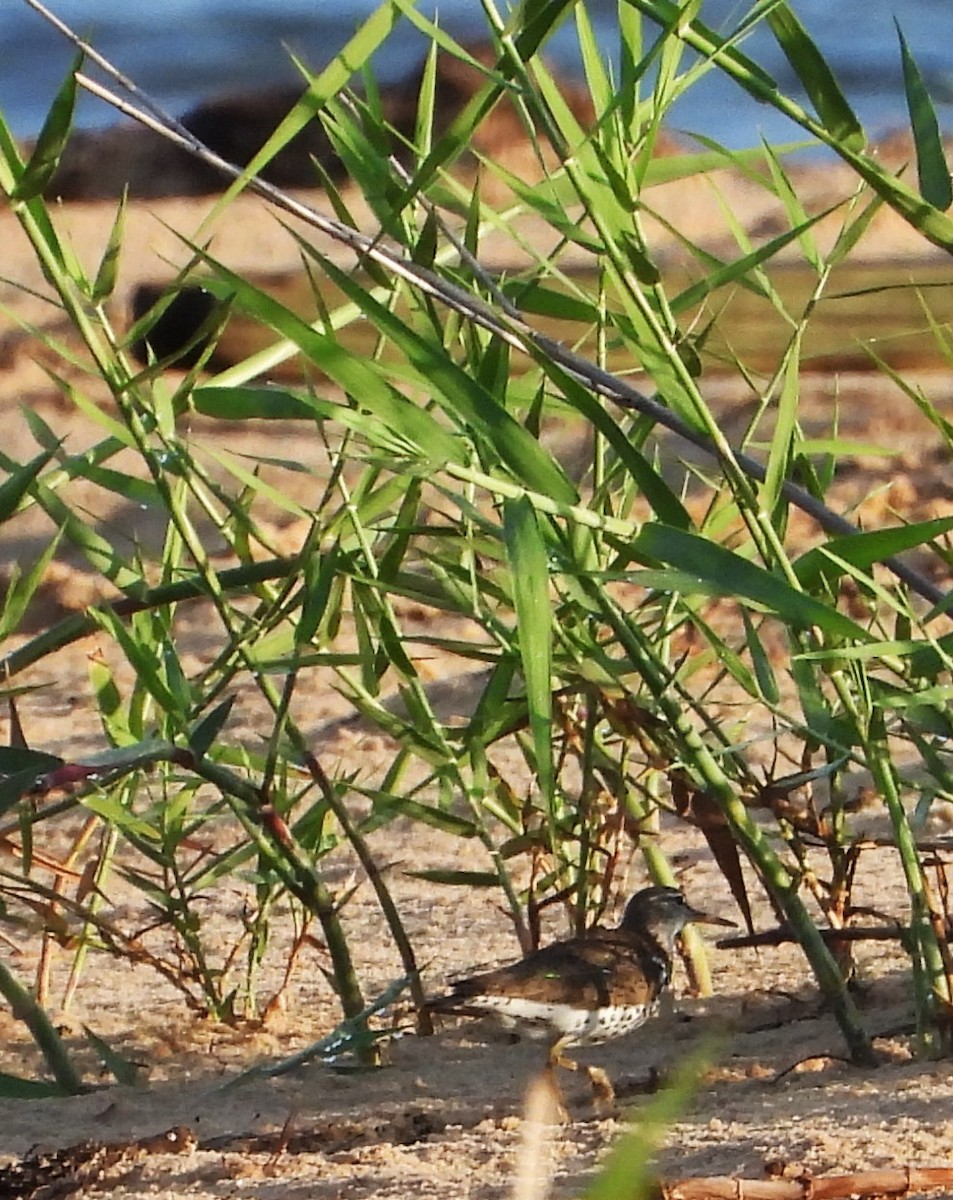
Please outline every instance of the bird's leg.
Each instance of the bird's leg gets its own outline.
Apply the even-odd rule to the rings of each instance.
[[[559,1119],[565,1124],[571,1124],[571,1119],[562,1090],[557,1079],[556,1068],[561,1065],[573,1070],[577,1069],[577,1065],[570,1060],[563,1058],[561,1052],[565,1042],[565,1038],[559,1037],[550,1045],[545,1065],[543,1069],[543,1076],[551,1094]]]
[[[555,1077],[555,1068],[559,1067],[576,1072],[584,1071],[588,1077],[593,1095],[593,1103],[597,1113],[613,1112],[615,1105],[615,1090],[609,1076],[603,1069],[593,1066],[585,1066],[564,1056],[562,1052],[569,1040],[561,1036],[550,1047],[547,1063],[547,1070],[552,1077],[556,1096],[562,1096]]]

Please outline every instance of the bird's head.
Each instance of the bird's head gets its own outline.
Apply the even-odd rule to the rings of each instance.
[[[691,906],[679,889],[671,887],[653,886],[637,891],[627,902],[619,927],[628,931],[647,934],[669,951],[675,938],[688,923],[694,922],[733,927],[733,921],[706,913]]]

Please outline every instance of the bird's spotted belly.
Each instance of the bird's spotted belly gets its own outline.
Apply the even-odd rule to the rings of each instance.
[[[567,1039],[566,1045],[597,1044],[623,1036],[641,1025],[654,1014],[658,1007],[657,1003],[621,1005],[591,1009],[575,1007],[564,1003],[537,1001],[518,997],[496,996],[483,996],[476,1004],[469,1002],[481,1010],[522,1026],[531,1034],[560,1036]]]

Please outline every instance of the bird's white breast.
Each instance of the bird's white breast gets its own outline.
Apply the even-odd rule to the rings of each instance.
[[[569,1044],[595,1044],[621,1036],[643,1024],[657,1010],[657,1003],[615,1006],[586,1010],[558,1002],[548,1002],[501,995],[486,995],[466,1001],[473,1008],[527,1026],[527,1031],[536,1035],[555,1034],[572,1039]]]

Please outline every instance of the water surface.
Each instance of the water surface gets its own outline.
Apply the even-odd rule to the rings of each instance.
[[[97,47],[171,111],[179,114],[206,95],[296,79],[289,49],[317,69],[337,51],[375,6],[374,0],[167,0],[154,4],[119,3],[115,0],[49,0],[49,6],[73,27],[91,37]],[[879,132],[907,122],[895,19],[899,20],[934,97],[943,127],[953,128],[953,2],[949,0],[794,0],[793,7],[823,49],[857,112],[872,131]],[[1,0],[0,7],[0,106],[19,135],[34,134],[73,56],[69,45],[22,0]],[[797,136],[791,126],[771,110],[756,104],[715,71],[675,106],[672,123],[735,147],[754,144],[761,135],[775,141]],[[441,23],[457,37],[478,37],[486,25],[478,0],[420,0],[419,9],[431,16],[438,7]],[[384,81],[402,75],[419,60],[424,42],[405,20],[385,46],[375,65]],[[768,32],[759,28],[743,48],[776,77],[783,88],[797,88],[787,63]],[[614,57],[618,41],[614,0],[586,0],[607,58]],[[703,0],[701,18],[720,30],[731,29],[751,6],[731,0]],[[547,49],[552,59],[568,73],[579,72],[573,25],[569,20]],[[81,124],[105,124],[115,119],[109,108],[86,97],[80,112]]]

